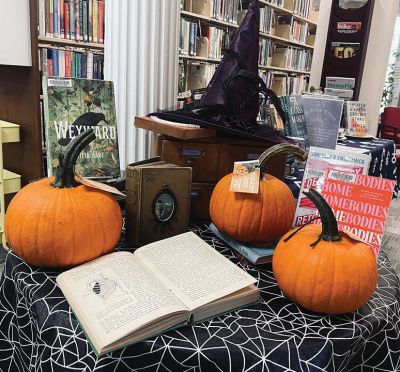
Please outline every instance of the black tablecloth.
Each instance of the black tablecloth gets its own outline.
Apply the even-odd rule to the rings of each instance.
[[[391,140],[375,138],[370,140],[366,139],[365,140],[357,139],[348,139],[337,142],[339,143],[337,144],[349,147],[349,153],[352,148],[361,149],[365,150],[365,153],[371,155],[371,160],[368,174],[372,176],[385,178],[395,180],[397,179],[396,169],[396,160],[395,156],[396,152],[396,148],[395,143]],[[304,175],[304,167],[299,167],[290,175],[285,177],[285,182],[291,190],[295,198],[297,199],[299,195],[302,179]],[[396,184],[394,195],[396,198],[398,194],[397,186]]]
[[[263,299],[258,303],[194,326],[181,328],[97,358],[91,349],[78,323],[55,281],[59,271],[35,268],[26,264],[11,251],[6,258],[5,270],[0,283],[0,370],[14,372],[52,371],[56,372],[165,371],[361,371],[397,371],[400,367],[400,296],[399,281],[383,251],[379,256],[379,279],[378,288],[370,301],[357,312],[339,316],[331,316],[313,313],[301,308],[282,296],[269,266],[262,269],[246,268],[249,273],[257,278]],[[237,264],[229,249],[212,235],[205,225],[193,230]]]

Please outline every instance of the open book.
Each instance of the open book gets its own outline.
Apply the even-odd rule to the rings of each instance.
[[[256,301],[259,296],[259,290],[254,284],[257,280],[235,265],[192,232],[188,232],[141,247],[134,254],[127,252],[115,252],[64,272],[57,277],[57,282],[86,334],[96,354],[101,355],[129,344],[151,337],[171,328],[200,321]]]

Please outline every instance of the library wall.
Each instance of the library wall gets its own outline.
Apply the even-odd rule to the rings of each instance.
[[[0,56],[0,65],[32,66],[31,50],[30,27],[29,1],[25,0],[0,0]]]

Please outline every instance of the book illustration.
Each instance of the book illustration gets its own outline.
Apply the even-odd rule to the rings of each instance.
[[[260,169],[259,161],[258,160],[252,160],[239,162],[235,162],[231,180],[230,191],[234,192],[253,193],[257,194],[259,189]]]
[[[352,34],[356,33],[361,30],[362,23],[360,22],[337,22],[337,31],[338,33],[347,34]]]
[[[115,294],[118,288],[122,290],[125,294],[126,293],[121,287],[118,282],[109,276],[105,276],[102,272],[95,277],[90,279],[87,285],[88,290],[95,295],[101,297],[105,301],[109,299],[113,294]]]
[[[120,174],[116,118],[113,83],[108,81],[68,78],[51,78],[43,77],[43,89],[45,108],[45,127],[48,174],[53,175],[58,165],[58,155],[63,152],[71,140],[87,129],[93,128],[97,139],[85,149],[79,157],[75,169],[79,176],[93,178],[118,178]]]
[[[331,47],[334,57],[337,58],[348,59],[354,57],[358,52],[360,47],[360,43],[355,43],[337,42],[333,42],[331,43]]]

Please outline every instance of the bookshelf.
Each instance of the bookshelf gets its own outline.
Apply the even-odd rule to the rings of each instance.
[[[261,15],[260,26],[260,55],[259,68],[260,76],[270,75],[265,80],[269,88],[274,89],[278,95],[293,94],[300,94],[301,90],[308,89],[308,84],[314,47],[318,13],[313,8],[314,0],[302,0],[298,1],[290,0],[260,0]],[[208,83],[221,59],[220,51],[214,52],[215,40],[219,43],[217,50],[227,46],[238,28],[244,13],[239,8],[241,2],[234,0],[223,0],[213,4],[213,0],[207,0],[196,2],[192,0],[181,0],[181,21],[179,63],[179,92],[182,97],[187,96],[187,91],[204,88]],[[303,79],[302,84],[292,84],[293,79]],[[221,5],[222,13],[218,14],[217,5]],[[274,84],[274,80],[279,80],[279,84]],[[275,75],[280,78],[274,79]]]

